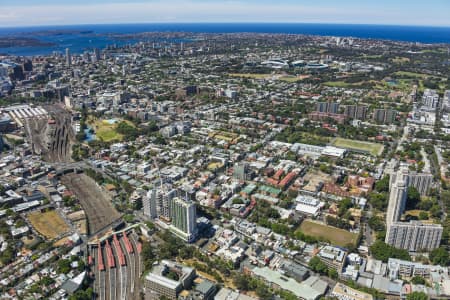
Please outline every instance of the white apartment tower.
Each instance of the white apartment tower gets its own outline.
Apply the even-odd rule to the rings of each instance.
[[[422,251],[429,251],[439,247],[441,240],[443,229],[441,225],[437,224],[426,224],[419,221],[401,222],[400,219],[405,209],[407,198],[407,191],[408,187],[413,186],[425,194],[431,184],[431,179],[423,174],[410,173],[403,165],[396,173],[391,174],[389,202],[386,219],[387,229],[385,241],[388,244],[401,249],[405,249],[411,252]]]
[[[187,201],[177,197],[175,197],[171,203],[170,209],[172,226],[171,228],[174,233],[184,240],[189,242],[194,240],[196,236],[197,232],[196,219],[196,207],[194,203],[190,201]]]
[[[176,195],[176,189],[167,189],[160,187],[162,186],[158,186],[148,191],[146,196],[143,200],[143,205],[144,215],[154,219],[155,218],[160,218],[169,222],[170,218],[170,203]]]

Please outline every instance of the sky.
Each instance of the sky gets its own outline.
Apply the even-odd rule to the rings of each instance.
[[[214,22],[265,22],[288,23],[324,23],[357,24],[412,25],[437,26],[443,26],[450,27],[450,0],[280,0],[276,1],[260,0],[131,0],[0,0],[0,27],[34,26],[45,25],[100,24],[135,23],[191,23]]]

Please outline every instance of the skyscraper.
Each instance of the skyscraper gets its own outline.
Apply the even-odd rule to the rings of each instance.
[[[154,188],[147,192],[147,194],[143,200],[143,205],[144,215],[145,215],[151,218],[160,218],[166,221],[170,221],[170,203],[176,195],[176,190],[168,187],[155,186]]]
[[[66,64],[67,66],[71,66],[71,56],[70,49],[68,48],[66,48]]]
[[[248,180],[250,176],[249,175],[249,169],[248,164],[244,162],[245,163],[237,163],[234,165],[233,172],[233,178],[244,181],[244,180]]]
[[[97,62],[98,61],[101,59],[100,53],[100,50],[98,48],[94,48],[94,56]]]
[[[402,176],[395,176],[395,180],[391,182],[388,207],[386,219],[387,227],[394,222],[399,220],[404,210],[406,204],[407,194],[407,179]]]
[[[148,216],[153,219],[157,218],[157,203],[156,199],[157,197],[156,193],[156,189],[152,189],[147,192],[146,196],[144,196],[143,201],[143,207],[144,215]]]
[[[196,236],[197,232],[196,221],[196,207],[194,203],[190,201],[186,201],[177,197],[170,202],[170,212],[172,225],[171,228],[174,233],[184,240],[190,242],[194,240]]]

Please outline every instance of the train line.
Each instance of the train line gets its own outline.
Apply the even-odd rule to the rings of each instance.
[[[91,267],[94,274],[94,288],[98,299],[105,300],[117,300],[140,299],[140,280],[141,264],[139,255],[140,251],[137,235],[125,231],[114,233],[94,243],[90,244],[88,256],[88,263]]]

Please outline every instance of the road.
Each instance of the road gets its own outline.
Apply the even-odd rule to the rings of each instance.
[[[428,157],[428,155],[425,151],[423,147],[421,147],[420,153],[421,153],[423,160],[424,164],[423,172],[431,172],[431,166],[430,161]]]
[[[447,167],[445,167],[446,165],[444,162],[440,148],[436,145],[434,145],[434,150],[437,156],[439,168],[440,168],[440,173],[442,174],[447,171]],[[441,208],[442,213],[441,220],[443,222],[446,220],[447,216],[447,211],[445,203],[442,200],[440,196],[438,198],[438,203]],[[436,183],[438,184],[440,188],[440,182]]]
[[[364,221],[364,235],[366,244],[369,248],[373,243],[373,237],[372,230],[369,225],[368,222],[368,221],[372,216],[373,209],[371,205],[369,203],[368,205],[368,209],[367,214]]]
[[[397,147],[395,152],[404,150],[403,149],[403,145],[402,147],[403,142],[407,141],[407,140],[409,133],[409,127],[410,126],[406,125],[403,130],[403,132],[402,136],[398,142]]]
[[[52,163],[52,165],[55,169],[57,171],[62,171],[76,169],[81,170],[88,169],[92,169],[97,172],[102,174],[106,179],[113,180],[117,178],[117,177],[113,172],[99,168],[96,167],[87,161],[79,161],[77,162],[58,162]]]

